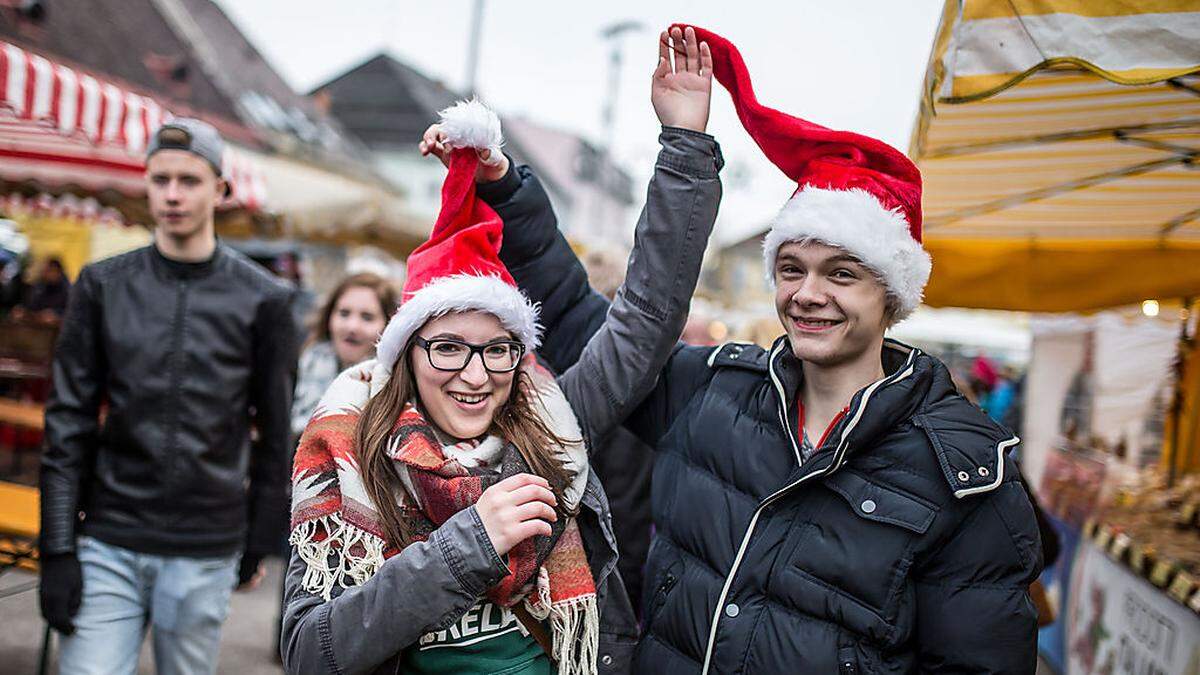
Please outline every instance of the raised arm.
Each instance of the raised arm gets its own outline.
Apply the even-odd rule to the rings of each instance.
[[[677,343],[685,323],[707,242],[716,218],[722,188],[717,175],[720,159],[715,141],[705,135],[678,129],[665,129],[660,137],[662,148],[648,190],[647,201],[639,220],[624,284],[617,293],[599,330],[593,334],[574,365],[560,376],[560,384],[586,430],[594,437],[602,436],[625,419],[653,388]]]
[[[514,167],[500,180],[478,185],[477,195],[495,209],[505,223],[504,236],[500,257],[526,296],[539,304],[539,319],[544,331],[539,354],[556,373],[564,372],[577,361],[584,345],[603,323],[609,307],[608,300],[590,288],[586,271],[560,231],[548,197],[532,169],[528,166]]]
[[[652,77],[651,100],[665,131],[659,136],[662,147],[647,193],[647,199],[636,228],[634,246],[622,287],[618,290],[603,325],[588,342],[577,363],[560,377],[560,384],[584,427],[593,438],[603,436],[626,418],[651,391],[672,354],[685,323],[707,242],[716,218],[721,191],[718,173],[722,162],[717,144],[705,132],[711,95],[712,63],[707,44],[699,44],[690,27],[685,33],[661,34],[659,63]]]
[[[706,45],[698,45],[693,33],[661,34],[659,62],[652,78],[651,99],[663,127],[661,150],[635,237],[635,247],[623,287],[612,306],[588,287],[586,272],[557,228],[541,187],[527,168],[511,172],[498,182],[480,187],[479,195],[494,206],[505,222],[505,240],[500,256],[526,294],[541,305],[541,321],[545,329],[541,355],[564,376],[563,384],[581,419],[592,434],[601,434],[625,418],[649,391],[669,358],[681,331],[720,197],[719,170],[723,164],[718,145],[705,133],[711,89],[711,58]],[[590,343],[590,363],[575,366]]]

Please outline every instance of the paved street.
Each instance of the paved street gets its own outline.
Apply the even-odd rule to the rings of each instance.
[[[277,560],[268,561],[267,576],[259,587],[250,593],[234,593],[230,614],[223,632],[218,671],[223,674],[250,675],[277,675],[283,671],[275,660],[275,624],[278,608],[278,596],[282,563]],[[23,675],[36,673],[43,626],[38,610],[36,589],[0,600],[0,671],[8,675]],[[0,590],[27,583],[36,579],[34,575],[23,572],[9,572],[0,577]],[[154,671],[149,641],[143,647],[138,674],[152,675]]]

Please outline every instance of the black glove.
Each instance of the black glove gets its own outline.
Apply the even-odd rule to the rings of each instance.
[[[239,565],[237,586],[235,588],[243,585],[251,580],[257,572],[260,564],[265,556],[260,553],[245,551],[242,556]]]
[[[41,613],[50,626],[65,635],[73,635],[75,628],[72,619],[78,612],[82,600],[83,580],[80,562],[74,553],[66,553],[47,556],[40,560],[40,579],[39,596]]]

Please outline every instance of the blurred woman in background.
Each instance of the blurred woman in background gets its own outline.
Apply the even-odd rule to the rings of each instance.
[[[398,294],[391,282],[373,273],[360,273],[345,277],[332,292],[316,317],[309,339],[300,357],[291,418],[291,429],[296,438],[300,435],[321,396],[342,370],[374,357],[376,343],[388,320],[397,309]]]

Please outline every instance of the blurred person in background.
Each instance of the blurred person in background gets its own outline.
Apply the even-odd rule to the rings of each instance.
[[[992,419],[1003,424],[1009,418],[1017,396],[1017,386],[1013,369],[1007,366],[1003,366],[999,369],[996,383],[989,394],[987,401],[987,405],[984,409]],[[1017,428],[1010,425],[1006,425],[1015,432],[1020,432]]]
[[[28,259],[29,246],[27,237],[21,232],[16,222],[0,216],[0,316],[6,316],[13,307],[20,303],[23,294],[24,284],[21,276]]]
[[[364,272],[344,277],[331,292],[323,305],[313,318],[310,334],[300,356],[291,412],[291,447],[295,447],[321,397],[340,373],[349,367],[374,357],[376,344],[385,326],[398,307],[399,293],[390,281],[374,273]],[[281,600],[274,644],[279,644],[283,626],[283,604]],[[281,550],[286,561],[290,550],[286,530],[280,530]],[[280,599],[284,598],[286,578],[280,578]],[[287,467],[290,476],[292,463],[289,456]]]
[[[298,329],[301,333],[305,332],[307,322],[315,304],[315,293],[304,284],[299,254],[290,251],[279,254],[275,259],[271,261],[270,268],[274,274],[290,283],[295,290],[293,302],[293,315],[296,321]]]
[[[348,276],[337,285],[317,314],[309,337],[300,357],[291,415],[291,432],[298,439],[321,396],[341,371],[374,356],[376,343],[388,320],[395,312],[398,305],[398,294],[391,282],[373,273],[366,272]]]
[[[72,290],[52,366],[53,389],[45,414],[46,443],[41,465],[40,608],[47,622],[63,635],[58,665],[61,673],[134,673],[147,630],[151,633],[155,667],[159,673],[196,675],[215,672],[221,630],[234,586],[253,587],[262,576],[261,557],[278,550],[278,532],[285,527],[289,417],[298,343],[291,311],[292,289],[251,260],[216,240],[213,210],[230,192],[221,172],[224,143],[215,128],[196,119],[176,118],[153,133],[146,157],[147,197],[155,226],[152,245],[85,266]],[[251,427],[259,437],[252,449]]]
[[[982,410],[988,414],[993,420],[1003,423],[1008,419],[1017,393],[1010,368],[996,365],[991,359],[984,355],[979,355],[973,360],[968,379],[975,400]]]
[[[65,273],[61,260],[52,257],[47,259],[41,264],[37,278],[25,288],[20,302],[12,311],[13,318],[18,320],[30,317],[46,322],[58,321],[66,310],[71,284]]]
[[[715,346],[720,342],[714,336],[714,321],[706,316],[694,313],[689,316],[680,340],[686,344],[696,346]]]

